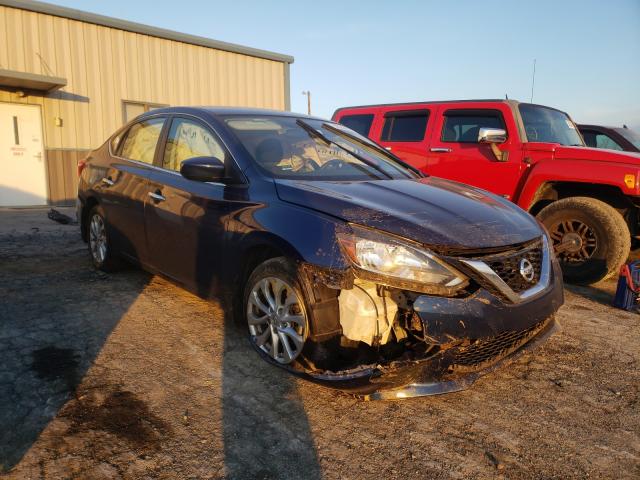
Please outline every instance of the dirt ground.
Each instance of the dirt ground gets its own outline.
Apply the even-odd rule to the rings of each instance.
[[[448,395],[391,402],[364,402],[300,380],[261,361],[236,329],[230,327],[218,304],[202,300],[163,279],[132,269],[110,275],[95,272],[76,226],[56,224],[46,218],[46,210],[0,210],[0,471],[5,478],[159,479],[224,478],[273,479],[448,478],[640,478],[640,316],[610,308],[614,284],[610,282],[594,288],[568,288],[566,304],[557,315],[564,329],[540,348],[478,381],[469,390]]]

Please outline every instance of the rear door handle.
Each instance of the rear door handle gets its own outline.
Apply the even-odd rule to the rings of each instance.
[[[451,152],[451,148],[441,147],[432,147],[434,148],[430,148],[431,153],[432,152],[439,153],[449,153]]]
[[[160,190],[158,190],[154,192],[148,192],[148,194],[153,200],[157,202],[164,201],[167,199],[162,195]]]
[[[113,180],[109,177],[103,177],[101,181],[108,186],[113,186],[114,184]]]

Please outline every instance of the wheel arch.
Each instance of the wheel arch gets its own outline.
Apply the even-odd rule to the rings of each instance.
[[[82,206],[79,219],[80,223],[81,235],[84,242],[88,242],[88,219],[89,213],[95,206],[99,204],[98,199],[94,196],[89,196],[82,204]]]
[[[571,197],[590,197],[601,201],[609,205],[618,211],[622,215],[633,234],[637,232],[637,227],[638,219],[637,208],[629,198],[618,187],[611,185],[579,182],[549,181],[540,185],[536,191],[533,198],[528,212],[535,216],[543,209],[547,206],[558,200]]]

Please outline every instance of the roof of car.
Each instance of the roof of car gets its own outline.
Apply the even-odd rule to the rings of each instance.
[[[603,125],[585,124],[577,124],[578,128],[590,128],[614,130],[620,128],[622,127],[608,126]]]
[[[227,107],[205,106],[177,106],[155,109],[150,111],[145,114],[174,113],[188,113],[192,114],[201,113],[206,113],[215,116],[242,115],[267,115],[282,116],[324,120],[319,117],[287,111],[268,109],[241,107]]]
[[[505,99],[465,99],[463,100],[443,100],[437,101],[431,100],[425,101],[403,102],[387,103],[377,104],[357,105],[338,108],[336,111],[353,108],[355,109],[360,108],[383,107],[405,106],[412,105],[433,104],[456,103],[486,102],[488,102],[521,103],[515,100]]]

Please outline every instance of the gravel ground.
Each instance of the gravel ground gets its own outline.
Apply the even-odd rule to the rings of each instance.
[[[76,226],[55,224],[46,218],[46,210],[0,210],[0,471],[5,478],[71,478],[94,479],[181,478],[329,479],[360,478],[640,478],[640,316],[608,307],[614,286],[611,282],[592,288],[570,288],[558,318],[564,328],[542,347],[482,379],[465,392],[393,402],[364,402],[297,379],[261,361],[215,302],[204,301],[161,278],[133,269],[110,275],[94,271]]]

